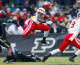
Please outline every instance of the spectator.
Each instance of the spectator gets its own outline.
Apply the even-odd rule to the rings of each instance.
[[[55,6],[56,6],[59,11],[60,9],[60,5],[56,2],[55,1]]]
[[[9,19],[7,20],[12,20],[14,16],[13,15],[11,12]],[[8,27],[14,23],[7,23],[8,28],[10,28]]]
[[[6,11],[6,9],[9,8],[9,4],[7,3],[6,2],[4,9],[5,13]]]
[[[53,12],[49,13],[51,14],[50,18],[51,16],[51,21],[53,22],[55,17]]]
[[[16,10],[17,16],[20,14],[20,9],[18,7]]]
[[[24,16],[23,14],[24,18],[24,21],[28,20],[27,19],[27,11],[25,7],[23,10]]]
[[[78,3],[78,7],[77,8],[79,12],[80,10],[80,1],[76,2]]]
[[[63,23],[61,23],[61,33],[67,33],[68,32],[66,26],[65,28],[65,24]]]
[[[69,13],[70,9],[69,6],[65,6],[65,11],[66,9]]]
[[[78,10],[76,9],[76,5],[74,3],[73,8],[74,9],[70,10],[70,14],[73,19],[77,17]]]
[[[58,19],[60,23],[62,23],[64,18],[63,13],[60,13],[60,16],[58,16]]]
[[[53,10],[55,14],[57,10],[58,10],[56,6],[53,4],[52,5],[52,12]]]
[[[23,30],[21,26],[17,27],[15,26],[17,25],[13,24],[8,28],[8,34],[11,35],[21,35],[23,32]]]
[[[55,23],[54,22],[51,26],[50,31],[50,33],[57,33],[57,27]]]
[[[27,19],[29,19],[31,15],[31,13],[29,12],[27,12]]]
[[[12,13],[14,11],[16,11],[16,7],[15,7],[14,3],[11,3],[11,9]]]
[[[57,29],[57,33],[61,33],[61,26],[59,21],[56,22]]]
[[[22,12],[20,12],[20,14],[18,18],[18,19],[20,26],[23,26],[24,24],[24,16],[23,18],[24,13]]]
[[[35,13],[34,9],[35,7],[36,6],[32,5],[30,7],[31,16],[33,16]]]
[[[55,16],[53,23],[56,23],[57,25],[58,20],[57,16],[56,18]]]
[[[62,6],[60,9],[60,12],[64,14],[65,12],[64,8]]]
[[[12,24],[8,29],[8,34],[11,35],[17,35],[18,28],[17,28],[15,24]]]
[[[66,27],[69,32],[70,24],[70,23],[67,18],[64,18],[65,27]]]
[[[69,18],[69,11],[67,10],[65,10],[64,16],[68,18]]]
[[[11,11],[11,10],[12,9],[8,8],[7,7],[6,12],[8,16],[9,17],[10,17]]]
[[[24,4],[24,9],[25,7],[27,11],[30,11],[30,8],[27,2]]]
[[[56,17],[60,16],[60,14],[59,10],[57,10],[55,15]]]

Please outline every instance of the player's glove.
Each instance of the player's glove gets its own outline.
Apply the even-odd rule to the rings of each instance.
[[[47,21],[45,22],[50,25],[54,22],[51,21]]]

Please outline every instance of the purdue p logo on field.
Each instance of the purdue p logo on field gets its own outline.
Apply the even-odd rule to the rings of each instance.
[[[47,38],[46,40],[48,45],[45,45],[41,44],[41,42],[42,38],[36,38],[34,42],[35,46],[33,47],[32,48],[31,52],[34,53],[43,53],[47,50],[46,49],[52,48],[55,44],[55,39],[53,38]]]

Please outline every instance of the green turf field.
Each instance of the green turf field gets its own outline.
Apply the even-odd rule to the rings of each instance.
[[[78,62],[74,63],[69,61],[68,60],[69,57],[51,57],[45,62],[16,62],[13,64],[7,64],[2,62],[4,58],[0,58],[0,65],[56,65],[54,64],[60,65],[58,64],[63,65],[65,64],[70,65],[78,65],[76,64],[80,65],[80,57],[76,57],[75,60]],[[42,58],[42,57],[41,56],[41,58]]]

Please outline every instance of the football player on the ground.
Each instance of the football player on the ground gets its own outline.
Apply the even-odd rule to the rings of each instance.
[[[12,49],[11,60],[13,60],[15,62],[41,62],[41,59],[36,55],[26,55],[21,52],[22,51],[17,51],[16,49]],[[2,62],[6,62],[7,60],[7,56],[6,59]]]
[[[65,37],[63,41],[58,49],[53,50],[52,52],[49,53],[47,56],[44,56],[43,60],[42,61],[45,62],[52,55],[56,54],[56,53],[63,51],[66,49],[66,47],[68,47],[70,43],[71,44],[72,42],[73,46],[75,46],[76,48],[80,49],[80,39],[77,38],[77,35],[80,33],[80,12],[77,13],[77,18],[72,20],[71,27],[70,26],[69,33]],[[74,60],[72,60],[72,62],[74,62]],[[77,53],[78,54],[78,53]],[[71,60],[70,61],[71,61]]]

